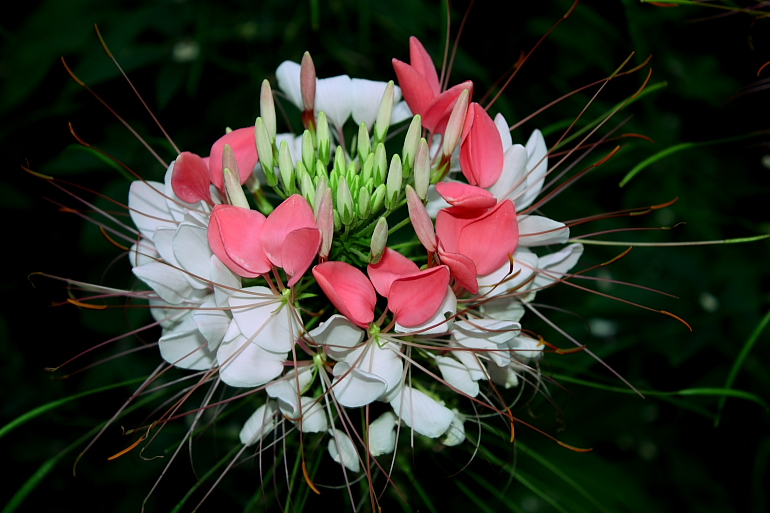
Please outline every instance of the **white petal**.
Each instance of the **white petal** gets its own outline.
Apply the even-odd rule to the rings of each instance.
[[[240,432],[239,436],[242,443],[247,446],[253,445],[260,440],[267,434],[273,430],[276,424],[275,419],[275,406],[270,402],[259,407],[249,418],[244,424]]]
[[[276,71],[276,77],[279,88],[298,109],[303,110],[303,106],[300,79],[301,65],[291,61],[285,61],[279,65]]]
[[[314,376],[313,365],[302,366],[298,374],[293,370],[289,372],[279,380],[277,380],[265,388],[266,393],[270,396],[278,400],[279,406],[283,413],[293,418],[299,416],[299,403],[301,394],[311,382]]]
[[[539,262],[539,267],[540,271],[534,281],[533,288],[542,288],[551,284],[560,279],[567,274],[570,269],[576,265],[583,252],[583,246],[580,244],[571,244],[558,252],[540,257]]]
[[[358,125],[365,122],[370,132],[375,122],[384,93],[387,86],[387,82],[353,78],[350,83],[350,97],[351,112],[354,122]],[[394,105],[399,100],[401,95],[400,88],[396,87],[394,90]]]
[[[479,392],[479,387],[478,382],[472,379],[470,371],[466,366],[453,358],[442,356],[437,356],[436,361],[443,378],[448,384],[471,397],[476,397]]]
[[[518,386],[518,376],[514,370],[509,366],[500,367],[493,363],[488,366],[488,369],[490,380],[497,384],[503,385],[507,389]]]
[[[331,456],[334,461],[342,464],[350,470],[356,472],[360,472],[360,465],[357,453],[354,444],[344,432],[334,429],[328,430],[332,438],[328,444],[328,449]]]
[[[488,375],[485,367],[480,360],[475,351],[470,351],[458,344],[455,340],[450,340],[449,347],[458,348],[452,351],[452,355],[456,358],[468,369],[471,378],[475,381],[484,380],[488,380]]]
[[[129,251],[129,259],[132,267],[135,267],[156,261],[160,255],[151,240],[143,238],[139,240],[139,242],[132,245]]]
[[[483,313],[487,316],[494,319],[518,322],[525,313],[523,306],[518,298],[502,298],[500,299],[495,299],[485,302],[480,308]]]
[[[413,114],[405,101],[400,101],[394,105],[391,118],[391,126],[413,117]]]
[[[175,228],[176,224],[168,209],[165,198],[163,195],[165,188],[164,184],[152,181],[137,181],[131,183],[129,194],[130,217],[136,226],[145,238],[151,239],[156,229],[160,227],[166,227]]]
[[[540,358],[543,354],[544,346],[541,342],[530,337],[522,336],[517,336],[509,342],[509,346],[517,359],[524,362]]]
[[[328,421],[320,399],[303,396],[301,399],[302,409],[301,413],[300,428],[302,432],[307,432],[312,433],[323,432],[328,429]]]
[[[395,430],[398,420],[395,414],[389,411],[388,410],[369,425],[368,440],[370,453],[374,458],[383,454],[389,454],[393,452],[396,442],[396,434]]]
[[[351,368],[346,362],[339,362],[334,367],[334,373],[336,377],[334,381],[332,390],[339,404],[349,408],[360,407],[372,403],[387,391],[388,385],[384,378],[372,373],[364,371],[356,367]]]
[[[494,118],[494,122],[502,139],[503,151],[506,151],[512,144],[511,133],[507,122],[502,114],[498,113]]]
[[[211,368],[215,361],[214,353],[208,349],[208,342],[198,330],[192,321],[185,321],[159,338],[159,346],[161,354],[164,360],[180,368],[196,370],[202,370]]]
[[[173,251],[172,242],[177,230],[176,226],[172,227],[159,227],[152,236],[152,241],[161,257],[169,264],[179,269],[179,264]]]
[[[197,288],[208,288],[210,277],[210,259],[213,254],[209,246],[207,234],[207,229],[186,222],[181,224],[173,238],[172,245],[175,256],[181,267],[193,275],[188,275],[192,285]]]
[[[520,325],[516,322],[491,319],[475,319],[471,321],[462,321],[455,323],[453,335],[458,344],[471,349],[479,349],[478,356],[483,359],[489,358],[499,365],[505,365],[509,362],[510,356],[507,350],[507,342],[520,332]]]
[[[550,219],[545,217],[533,215],[528,215],[524,216],[518,216],[519,231],[520,235],[519,244],[522,246],[529,247],[553,244],[561,244],[566,243],[569,238],[569,228],[562,223]]]
[[[290,351],[294,342],[300,334],[300,328],[289,306],[282,303],[282,298],[276,299],[276,295],[269,289],[265,287],[247,287],[232,295],[229,302],[235,320],[239,327],[242,334],[255,343],[270,351],[282,353]]]
[[[160,298],[169,303],[175,305],[181,304],[185,299],[189,297],[193,290],[181,271],[175,269],[164,263],[158,262],[151,262],[132,269],[133,274],[143,281],[157,293]]]
[[[284,368],[283,364],[287,357],[287,353],[277,353],[265,350],[260,346],[251,342],[238,332],[236,324],[234,322],[217,352],[217,357],[220,367],[220,376],[223,382],[234,387],[255,387],[266,383],[279,376]],[[234,334],[234,338],[229,338]]]
[[[544,178],[548,168],[547,148],[541,132],[536,129],[532,133],[526,145],[528,157],[527,164],[527,183],[526,192],[519,198],[515,202],[517,210],[521,210],[530,205],[540,192],[544,182]]]
[[[498,296],[510,292],[523,291],[526,286],[524,284],[530,281],[538,264],[538,257],[527,248],[519,247],[513,256],[514,261],[513,270],[508,262],[492,273],[488,275],[478,277],[479,290],[479,294],[488,297]]]
[[[508,198],[513,200],[518,210],[519,208],[517,198],[523,194],[527,187],[526,172],[527,153],[523,146],[516,144],[508,147],[504,154],[503,170],[497,182],[487,189],[500,201]]]
[[[324,346],[327,354],[336,360],[341,360],[348,354],[351,349],[362,342],[365,332],[342,315],[335,314],[316,328],[309,332],[316,344]]]
[[[234,273],[222,263],[216,255],[212,255],[209,262],[210,268],[210,274],[211,280],[214,285],[215,298],[217,306],[222,307],[229,307],[229,297],[242,287],[241,277]]]
[[[201,304],[201,309],[197,310],[193,313],[193,318],[198,329],[207,341],[209,349],[216,350],[223,339],[228,329],[231,322],[231,318],[225,311],[216,309],[217,306],[212,299]]]
[[[451,330],[456,312],[457,308],[457,299],[450,286],[442,303],[437,311],[431,319],[420,325],[412,327],[404,327],[396,322],[395,331],[399,333],[417,333],[421,335],[429,335],[445,333]]]
[[[339,128],[341,128],[350,115],[351,111],[351,80],[349,76],[345,75],[344,75],[317,80],[315,104],[314,109],[316,113],[324,111],[330,123]]]
[[[449,428],[446,433],[446,438],[441,442],[446,446],[457,446],[465,440],[465,432],[464,428],[463,417],[455,410],[455,415]]]
[[[286,141],[291,157],[291,162],[294,163],[302,160],[302,136],[296,136],[292,133],[282,133],[276,135],[276,147],[280,148],[283,141]]]
[[[450,410],[422,392],[410,387],[403,387],[401,391],[390,403],[397,416],[418,433],[431,438],[437,438],[446,432],[455,416]]]

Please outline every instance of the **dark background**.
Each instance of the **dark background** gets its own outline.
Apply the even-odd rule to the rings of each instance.
[[[159,362],[155,348],[127,355],[58,381],[44,371],[95,345],[148,322],[146,310],[81,311],[70,305],[51,307],[68,297],[63,283],[30,274],[36,272],[119,287],[131,286],[129,263],[92,225],[43,198],[84,209],[76,200],[20,169],[21,164],[125,202],[129,183],[114,167],[78,146],[67,129],[69,121],[82,139],[112,154],[147,179],[160,179],[164,170],[122,125],[66,74],[60,56],[169,161],[175,155],[102,49],[92,27],[95,22],[118,60],[180,148],[205,154],[224,128],[250,125],[258,113],[259,84],[285,59],[297,60],[310,49],[320,77],[342,74],[380,80],[394,79],[390,58],[408,59],[408,36],[417,35],[439,64],[444,35],[442,7],[437,2],[264,2],[210,1],[105,2],[60,0],[22,5],[26,15],[0,21],[0,160],[4,165],[0,188],[6,268],[0,322],[5,398],[0,413],[2,425],[45,403],[148,374]],[[600,133],[631,117],[618,133],[642,133],[655,141],[627,138],[615,158],[581,179],[542,209],[549,218],[566,220],[679,199],[673,206],[644,217],[614,219],[573,228],[573,235],[624,227],[679,226],[674,230],[605,235],[600,239],[673,242],[723,239],[769,233],[767,135],[680,151],[654,163],[622,189],[617,184],[634,165],[672,145],[731,137],[767,129],[768,97],[756,72],[770,57],[768,19],[700,7],[661,7],[631,1],[583,1],[536,51],[492,110],[514,122],[578,87],[610,75],[634,50],[631,66],[652,55],[650,84],[668,83],[617,114]],[[554,404],[539,396],[513,413],[567,444],[595,449],[589,454],[576,453],[519,424],[517,450],[503,437],[485,432],[483,443],[492,455],[478,454],[469,466],[473,444],[449,450],[403,445],[394,478],[409,507],[391,491],[382,496],[384,510],[463,511],[484,506],[490,511],[764,512],[768,507],[766,489],[770,434],[767,411],[753,401],[730,397],[715,428],[719,396],[678,395],[640,399],[587,354],[547,355],[542,369],[561,383],[549,385]],[[743,346],[770,308],[768,269],[769,241],[748,244],[635,249],[627,257],[591,275],[642,285],[678,296],[677,300],[640,289],[580,280],[580,285],[683,317],[693,328],[693,333],[669,317],[563,285],[539,294],[537,302],[563,309],[542,311],[639,389],[670,392],[722,387]],[[0,439],[7,472],[0,503],[10,499],[41,466],[50,466],[17,511],[137,511],[165,462],[141,460],[138,450],[110,463],[105,459],[131,443],[118,428],[145,425],[166,396],[119,420],[83,458],[73,479],[71,467],[83,444],[70,446],[117,410],[136,384],[71,401],[28,422]],[[569,2],[515,2],[515,17],[502,13],[498,2],[480,1],[473,7],[460,43],[451,83],[474,79],[477,101],[569,8]],[[192,459],[183,453],[148,502],[146,511],[171,511],[200,477],[231,449],[248,408],[241,408],[196,440]],[[233,468],[203,506],[202,510],[261,511],[285,504],[284,477],[260,487],[258,464],[252,461]],[[762,333],[744,363],[733,386],[767,402],[770,388],[768,334]],[[581,93],[546,111],[513,133],[514,141],[524,142],[533,128],[543,128],[550,146],[591,97]],[[583,120],[592,120],[640,88],[648,68],[611,82],[587,111]],[[58,373],[58,377],[158,337],[152,331],[87,355]],[[182,420],[165,428],[145,457],[171,452],[187,427]],[[610,260],[626,248],[587,246],[580,269]],[[561,348],[570,342],[530,314],[521,323]],[[308,504],[345,507],[345,493],[328,489]],[[196,58],[180,62],[173,50],[191,42],[200,49]],[[468,3],[452,3],[452,36],[456,34]],[[611,321],[614,333],[599,337],[588,329],[600,320]],[[211,477],[181,509],[190,511],[213,482]],[[77,191],[81,197],[119,212],[92,192]],[[606,144],[590,156],[595,162],[614,146]],[[340,473],[327,456],[320,469]],[[570,377],[592,382],[595,388],[569,382]]]

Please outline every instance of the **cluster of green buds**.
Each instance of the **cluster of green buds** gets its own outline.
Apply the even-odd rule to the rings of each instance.
[[[410,183],[421,199],[426,202],[431,175],[431,162],[427,140],[421,136],[422,128],[420,115],[414,116],[407,131],[401,153],[388,154],[385,145],[394,103],[394,85],[391,80],[386,87],[372,131],[362,122],[347,151],[343,142],[334,146],[329,124],[325,112],[318,112],[313,123],[307,123],[302,137],[301,158],[293,160],[287,141],[276,144],[276,121],[274,101],[269,82],[265,80],[262,85],[260,100],[260,115],[255,124],[257,150],[267,185],[282,199],[300,193],[313,208],[319,223],[325,196],[329,196],[333,206],[333,220],[334,242],[331,248],[331,258],[350,261],[359,265],[379,261],[387,242],[388,227],[386,217],[405,205],[405,186]],[[258,208],[263,211],[271,207],[260,203],[261,193],[257,182],[250,187],[255,196]]]

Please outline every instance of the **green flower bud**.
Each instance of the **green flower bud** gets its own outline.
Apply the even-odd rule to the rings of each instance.
[[[314,178],[316,179],[319,177],[324,177],[328,180],[329,177],[326,166],[319,160],[317,160],[315,164],[315,173]],[[310,170],[310,168],[307,169]]]
[[[305,130],[302,136],[302,153],[301,157],[306,169],[311,169],[316,159],[315,156],[315,149],[313,143],[313,139],[312,134],[309,130]]]
[[[338,146],[335,151],[333,170],[335,172],[339,175],[344,176],[347,170],[347,162],[345,154],[341,146]]]
[[[286,141],[282,141],[279,150],[279,169],[284,191],[288,197],[295,193],[295,171],[291,159],[291,155]]]
[[[387,195],[385,201],[386,208],[389,210],[393,210],[396,208],[401,190],[402,184],[402,166],[400,156],[396,153],[392,158],[387,178]]]
[[[374,153],[369,153],[362,166],[362,179],[366,182],[373,178],[374,157]]]
[[[331,140],[327,118],[324,112],[318,112],[316,133],[318,152],[318,156],[324,166],[328,166],[331,156]]]
[[[228,204],[244,208],[249,209],[250,207],[240,183],[239,179],[229,168],[225,168],[223,172],[224,176],[224,182]]]
[[[260,116],[264,122],[271,141],[275,141],[276,133],[276,119],[274,99],[270,84],[268,80],[263,80],[260,95]]]
[[[343,225],[349,225],[353,222],[355,213],[353,200],[347,181],[344,177],[340,177],[338,181],[336,190],[337,194],[337,210],[340,214],[340,218]]]
[[[371,212],[375,214],[382,209],[387,192],[387,187],[383,184],[379,184],[375,189],[371,197],[371,201],[372,205]]]
[[[366,187],[360,187],[358,190],[358,199],[357,203],[358,207],[358,218],[362,220],[367,220],[371,212],[371,196],[369,192]]]
[[[383,142],[389,128],[392,115],[394,100],[394,85],[393,81],[389,81],[383,95],[374,127],[374,136],[375,142],[379,143]]]
[[[362,122],[359,127],[358,136],[358,144],[357,148],[361,163],[365,161],[371,152],[371,148],[370,139],[368,131],[366,124]]]
[[[411,122],[405,138],[402,152],[403,156],[403,165],[405,173],[405,176],[409,176],[414,168],[415,157],[419,147],[422,127],[421,124],[421,115],[415,115]]]
[[[373,232],[371,242],[370,264],[377,264],[381,259],[386,248],[388,235],[388,225],[385,217],[380,217],[378,220]]]
[[[297,178],[297,182],[300,186],[302,195],[308,202],[310,205],[314,205],[315,191],[315,187],[312,179],[307,172],[303,163],[298,161],[296,170]]]
[[[261,117],[256,119],[255,126],[255,134],[257,150],[265,175],[268,186],[273,187],[277,186],[278,180],[274,169],[273,146],[268,133],[264,122]]]
[[[374,157],[374,165],[373,170],[375,183],[378,185],[384,183],[387,169],[387,155],[383,144],[379,143],[376,147]]]
[[[338,210],[334,209],[334,231],[338,232],[342,229],[342,225],[340,217]]]
[[[419,149],[415,160],[414,171],[414,186],[416,194],[423,201],[427,200],[428,188],[430,180],[430,158],[428,145],[426,140],[422,138],[419,144]]]

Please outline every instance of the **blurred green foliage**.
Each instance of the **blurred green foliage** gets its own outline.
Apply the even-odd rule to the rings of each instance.
[[[117,158],[147,179],[159,179],[164,170],[115,118],[67,75],[59,56],[168,161],[175,155],[102,49],[92,27],[96,23],[115,56],[180,148],[204,154],[225,128],[249,125],[258,113],[258,85],[285,59],[298,61],[305,50],[312,52],[320,77],[340,74],[382,80],[394,78],[390,58],[408,59],[408,36],[417,35],[440,65],[445,35],[445,7],[436,1],[309,0],[304,2],[179,0],[100,2],[92,0],[51,0],[19,6],[26,13],[0,21],[0,155],[7,169],[0,179],[7,266],[0,326],[6,396],[1,411],[3,424],[44,403],[150,373],[159,362],[156,348],[129,354],[56,382],[43,371],[105,340],[148,323],[145,310],[77,311],[73,306],[48,306],[66,300],[66,289],[56,281],[26,274],[37,272],[115,286],[131,286],[129,264],[94,226],[71,214],[57,212],[57,204],[90,209],[18,168],[22,164],[124,202],[129,182],[113,167],[75,143],[67,130],[68,121],[81,138]],[[618,155],[568,188],[542,209],[551,219],[568,220],[621,209],[679,201],[646,217],[609,219],[573,228],[573,236],[617,229],[682,225],[673,230],[601,235],[599,239],[661,241],[711,240],[770,233],[767,136],[678,152],[653,164],[622,189],[617,184],[631,168],[654,153],[681,142],[701,142],[768,129],[767,93],[755,73],[770,57],[767,38],[770,20],[739,13],[722,15],[700,7],[665,8],[629,0],[611,2],[586,0],[536,50],[495,105],[512,123],[583,85],[608,76],[635,50],[630,66],[652,57],[652,84],[668,84],[617,114],[600,132],[638,133],[655,140],[623,139]],[[509,443],[504,424],[491,419],[480,433],[468,425],[469,437],[482,439],[483,450],[473,455],[473,444],[442,452],[402,445],[398,462],[413,470],[394,474],[394,486],[381,498],[385,510],[476,511],[480,500],[488,511],[765,512],[770,505],[766,494],[770,433],[769,413],[753,402],[729,398],[716,428],[718,397],[639,397],[565,382],[549,384],[552,400],[537,395],[513,414],[569,445],[594,448],[591,453],[576,453],[519,424],[518,445]],[[550,319],[638,388],[661,391],[722,387],[744,344],[770,308],[769,242],[744,245],[635,249],[626,258],[588,274],[668,292],[679,300],[613,282],[574,280],[582,287],[622,298],[622,302],[565,285],[539,294],[538,302],[567,310],[543,310]],[[80,463],[76,479],[69,470],[80,447],[71,450],[44,476],[17,511],[137,511],[166,462],[141,460],[137,450],[111,463],[105,459],[130,444],[117,426],[138,427],[154,417],[146,408],[108,430]],[[570,2],[515,2],[513,17],[496,2],[475,2],[457,51],[451,82],[473,78],[478,99],[569,10]],[[44,414],[0,439],[12,475],[6,479],[0,503],[7,501],[40,466],[112,415],[134,389],[122,388],[76,400]],[[146,511],[169,511],[229,451],[238,427],[223,421],[213,436],[195,440],[192,459],[178,458],[148,503]],[[285,507],[285,497],[274,497],[270,478],[260,487],[259,462],[249,461],[231,470],[204,504],[203,510],[260,511]],[[733,386],[770,401],[770,335],[761,332]],[[616,387],[624,385],[587,353],[546,356],[543,371]],[[533,128],[563,127],[547,136],[550,145],[588,103],[596,87],[562,101],[512,133],[522,143]],[[636,91],[646,79],[647,70],[611,81],[576,124],[579,128]],[[172,452],[187,427],[181,421],[165,427],[145,456]],[[137,346],[137,339],[124,339],[71,365],[70,371]],[[529,313],[522,322],[560,348],[572,345],[551,327]],[[581,266],[596,265],[616,257],[624,248],[589,246]],[[326,489],[308,505],[342,507],[347,498],[340,490]],[[451,4],[451,37],[455,36],[468,5],[466,1]],[[626,300],[677,314],[694,327],[692,333],[674,319],[627,304]],[[196,490],[181,510],[190,511],[212,484],[213,477]],[[90,192],[77,192],[99,208],[121,210]],[[339,467],[326,456],[319,461],[321,475],[337,475]],[[609,153],[609,143],[590,155],[584,166]],[[141,332],[138,343],[153,343],[158,332]],[[757,92],[734,96],[754,84]],[[241,420],[248,408],[231,413]]]

